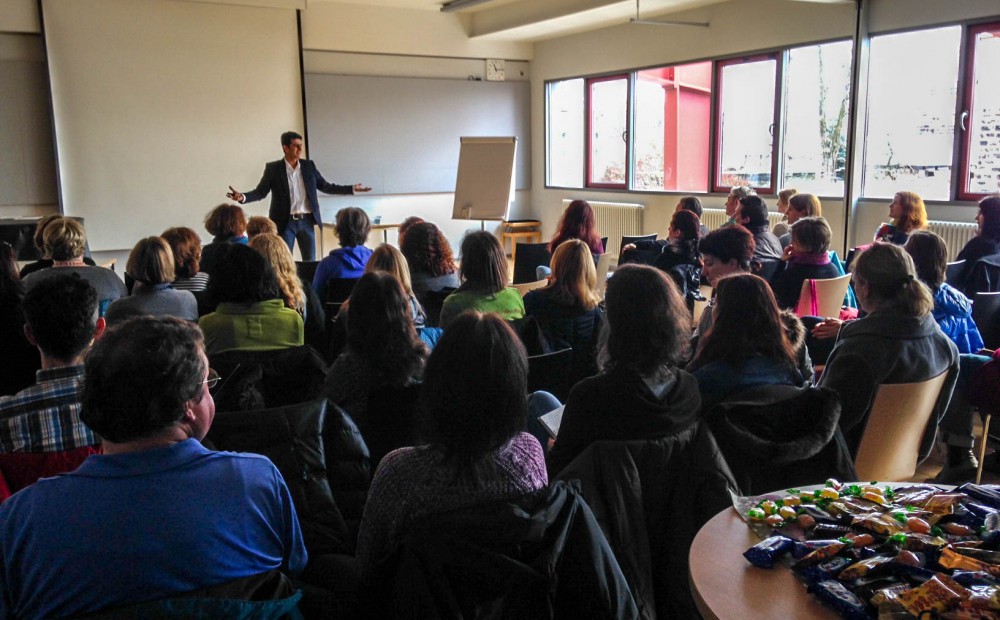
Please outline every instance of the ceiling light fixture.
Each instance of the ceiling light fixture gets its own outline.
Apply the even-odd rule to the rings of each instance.
[[[636,17],[629,20],[633,24],[668,26],[682,26],[708,28],[710,24],[707,22],[694,22],[671,20],[649,20],[640,18],[640,0],[636,0]],[[463,0],[454,0],[457,2]]]

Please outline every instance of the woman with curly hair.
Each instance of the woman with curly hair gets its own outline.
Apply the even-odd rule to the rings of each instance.
[[[175,278],[171,285],[173,289],[195,292],[207,290],[210,275],[199,270],[202,251],[201,239],[194,230],[184,227],[174,227],[166,230],[160,235],[170,246],[174,256]]]
[[[279,235],[271,233],[261,233],[250,239],[249,246],[264,256],[273,268],[286,307],[295,310],[304,320],[305,342],[320,351],[326,346],[325,337],[325,313],[321,302],[313,290],[310,283],[301,279],[297,272],[295,264],[287,244]]]
[[[889,214],[891,221],[880,226],[875,235],[875,241],[887,242],[901,246],[905,244],[912,232],[927,228],[927,217],[925,205],[921,197],[912,192],[897,192],[889,208]]]
[[[437,292],[449,288],[454,289],[460,286],[458,270],[453,257],[452,249],[446,237],[434,223],[422,222],[411,226],[401,241],[400,250],[408,262],[413,292],[421,302],[425,302],[424,296],[429,292]]]
[[[421,379],[429,349],[419,338],[410,315],[410,305],[402,285],[393,275],[381,272],[368,272],[363,275],[353,289],[346,315],[347,343],[345,351],[338,357],[329,370],[324,390],[328,398],[346,410],[361,427],[366,425],[368,395],[374,389],[380,387],[401,388]]]

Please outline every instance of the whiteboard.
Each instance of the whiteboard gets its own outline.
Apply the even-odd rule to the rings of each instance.
[[[506,220],[508,207],[513,199],[514,181],[514,169],[517,141],[516,137],[462,137],[452,219]]]
[[[309,156],[328,179],[343,184],[362,183],[372,187],[375,194],[395,194],[455,192],[461,136],[516,136],[521,145],[530,144],[530,82],[489,82],[464,80],[305,74],[305,90]],[[516,168],[517,189],[531,189],[529,148],[518,149]]]

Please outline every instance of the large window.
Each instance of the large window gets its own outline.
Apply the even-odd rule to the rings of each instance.
[[[547,143],[546,147],[547,183],[553,186],[582,187],[584,176],[584,80],[580,78],[549,83],[547,87]]]
[[[871,48],[863,194],[868,197],[890,198],[897,192],[903,190],[915,192],[925,199],[948,200],[950,196],[961,27],[952,27],[872,37]]]
[[[719,86],[717,95],[718,105],[717,172],[714,185],[717,191],[726,191],[733,185],[749,185],[767,192],[774,192],[775,103],[779,64],[777,54],[767,56],[718,62]]]
[[[625,188],[628,171],[627,165],[628,141],[628,99],[629,77],[626,75],[597,78],[587,80],[587,110],[588,166],[587,183],[589,187]]]
[[[972,199],[1000,190],[1000,78],[1000,22],[971,28],[967,42],[969,54],[968,67],[962,112],[960,119],[963,141],[959,198]]]

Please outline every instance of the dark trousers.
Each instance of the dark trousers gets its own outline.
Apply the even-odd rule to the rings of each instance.
[[[301,255],[303,261],[315,261],[315,242],[314,223],[312,217],[309,216],[304,218],[296,220],[290,218],[284,231],[281,236],[288,245],[290,252],[294,249],[295,241],[299,240]]]

